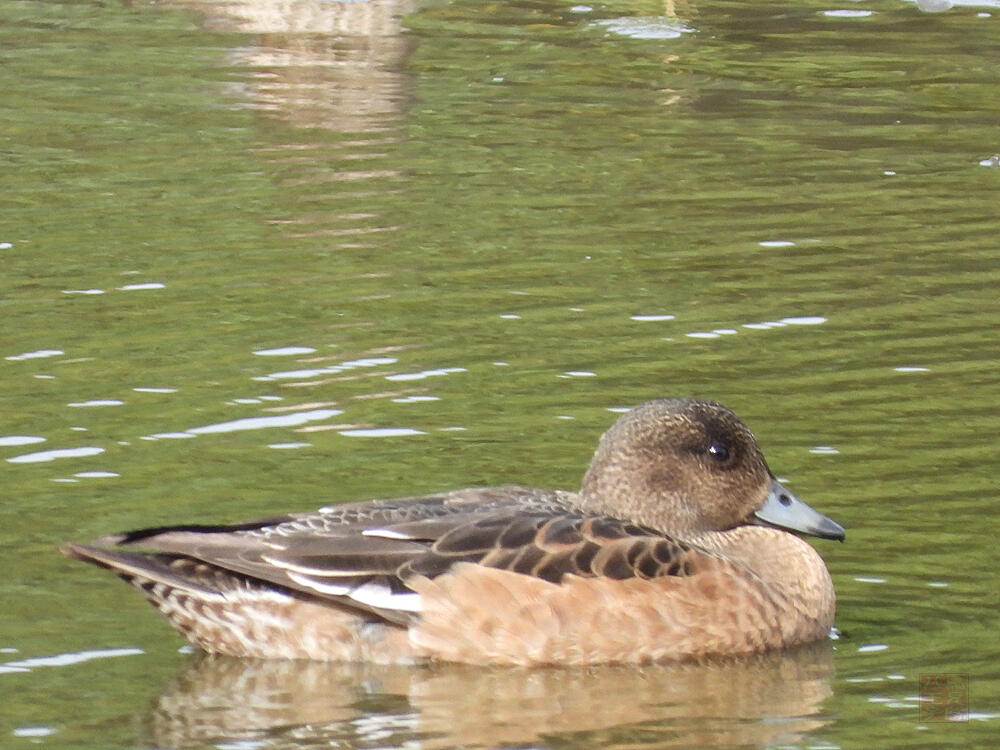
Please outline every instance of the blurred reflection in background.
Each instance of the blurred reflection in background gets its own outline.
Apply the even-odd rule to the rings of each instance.
[[[301,127],[322,128],[348,133],[381,131],[404,111],[409,97],[405,77],[399,72],[413,45],[402,33],[402,17],[416,8],[416,0],[248,0],[215,3],[210,0],[164,0],[159,7],[188,8],[204,16],[206,28],[253,35],[244,48],[234,50],[234,62],[255,69],[254,81],[250,85],[249,105]]]

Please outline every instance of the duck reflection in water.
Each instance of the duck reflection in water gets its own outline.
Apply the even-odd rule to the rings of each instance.
[[[354,663],[238,659],[204,655],[185,664],[142,720],[143,743],[152,747],[188,747],[256,740],[271,750],[323,747],[397,747],[416,742],[423,748],[486,748],[530,744],[558,738],[579,747],[603,746],[704,747],[756,747],[796,744],[828,723],[820,711],[830,693],[834,669],[829,641],[796,648],[744,657],[643,666],[621,665],[558,669],[484,668],[441,663],[407,667]]]

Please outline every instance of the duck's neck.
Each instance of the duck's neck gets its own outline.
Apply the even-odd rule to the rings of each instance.
[[[758,576],[778,593],[793,602],[802,614],[832,625],[835,606],[835,598],[832,580],[824,562],[811,545],[793,534],[761,526],[742,526],[725,532],[705,532],[689,537],[684,540],[718,553],[745,566]]]

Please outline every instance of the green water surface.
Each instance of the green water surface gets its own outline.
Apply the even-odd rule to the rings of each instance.
[[[293,747],[992,747],[1000,718],[995,441],[1000,430],[1000,175],[994,156],[1000,149],[1000,9],[994,1],[926,14],[909,2],[526,2],[359,0],[107,2],[0,0],[0,550],[0,747]],[[813,648],[730,664],[536,671],[242,663],[177,653],[183,643],[128,586],[56,554],[59,542],[161,523],[235,521],[339,501],[501,483],[574,488],[614,410],[668,394],[714,397],[737,410],[756,432],[772,467],[800,496],[847,527],[847,543],[817,542],[837,585],[839,638]],[[955,704],[942,717],[935,679],[944,674]]]

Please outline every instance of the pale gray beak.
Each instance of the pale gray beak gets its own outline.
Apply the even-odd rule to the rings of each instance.
[[[765,503],[754,515],[757,523],[828,539],[844,541],[845,535],[844,528],[829,518],[810,507],[781,485],[777,480],[772,478],[769,495]]]

